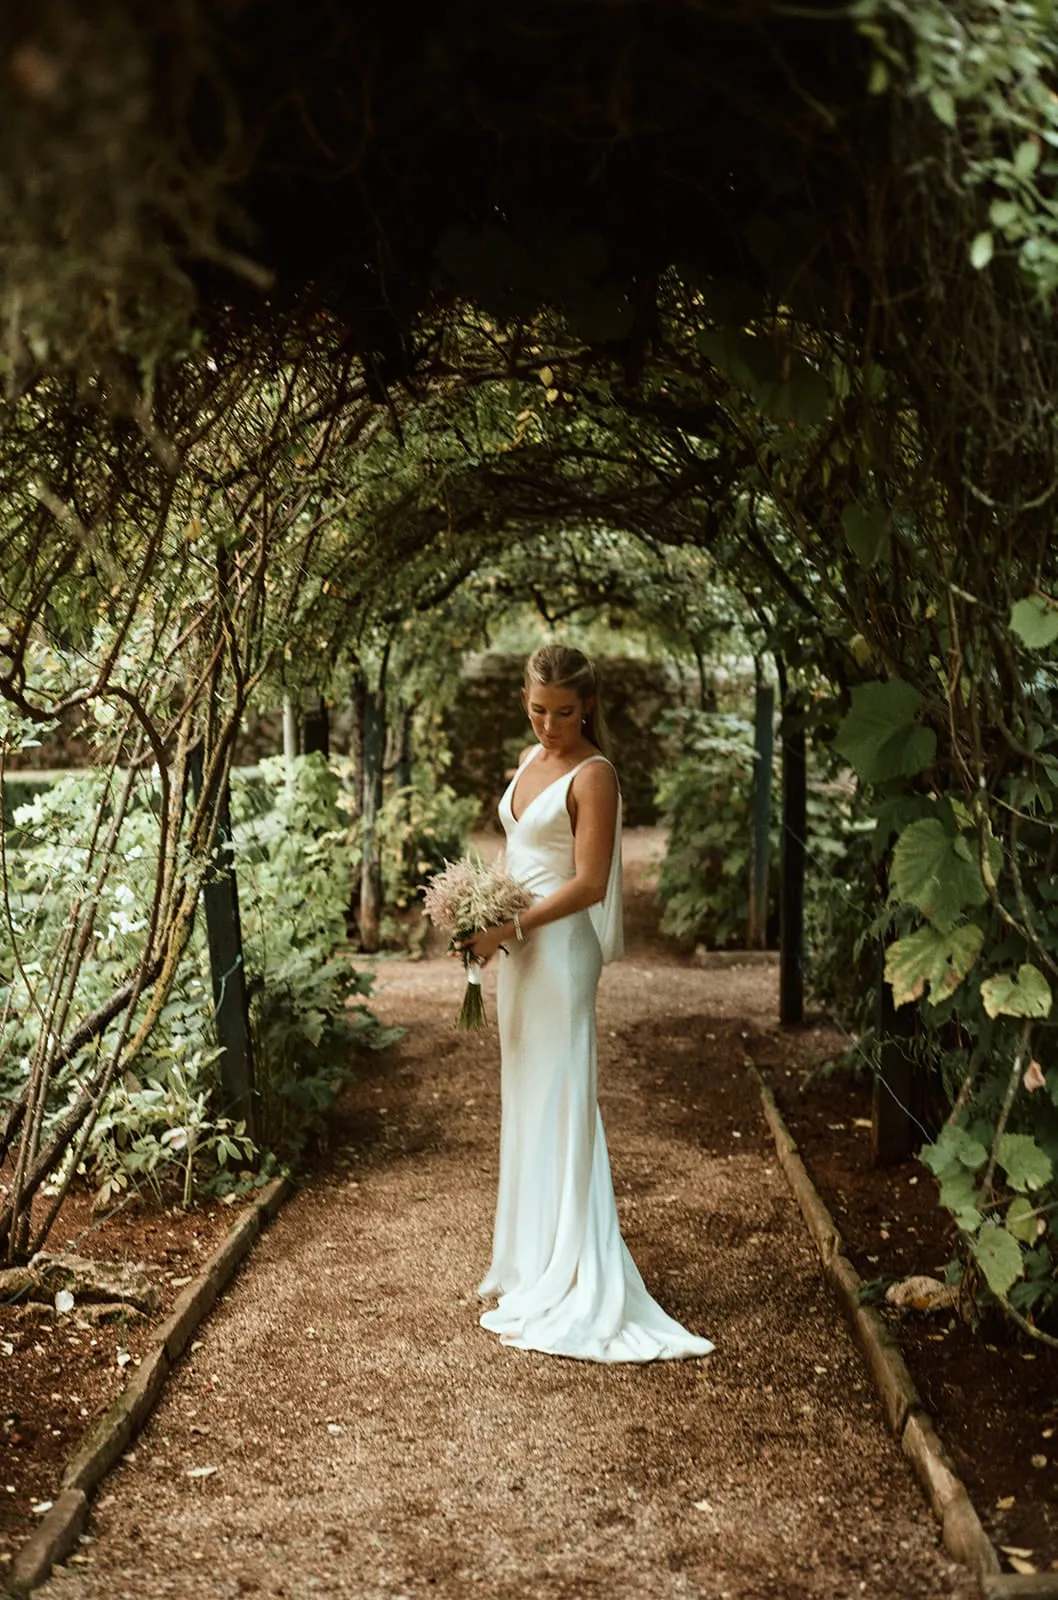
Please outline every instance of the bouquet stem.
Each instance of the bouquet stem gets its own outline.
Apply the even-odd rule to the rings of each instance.
[[[470,954],[464,953],[464,966],[467,976],[467,983],[461,1008],[455,1024],[456,1028],[465,1031],[475,1031],[483,1029],[487,1025],[481,986],[481,974]]]

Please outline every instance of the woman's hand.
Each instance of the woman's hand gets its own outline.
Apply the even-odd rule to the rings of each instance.
[[[469,951],[480,965],[486,964],[505,942],[502,925],[477,932],[470,940],[463,941],[459,948],[463,952]]]

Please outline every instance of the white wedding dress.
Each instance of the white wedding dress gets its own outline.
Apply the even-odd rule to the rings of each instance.
[[[606,1143],[597,1102],[595,999],[602,963],[622,954],[621,825],[618,817],[607,895],[602,903],[534,930],[500,959],[497,1004],[502,1056],[502,1113],[499,1186],[491,1266],[478,1291],[482,1297],[499,1296],[498,1305],[481,1316],[481,1324],[512,1346],[598,1362],[638,1362],[708,1355],[713,1344],[686,1331],[651,1298],[620,1234]],[[518,780],[539,747],[533,748],[500,801],[500,816],[507,838],[506,870],[540,898],[574,875],[574,842],[567,800],[569,784],[583,762],[532,798],[516,820],[510,803]]]

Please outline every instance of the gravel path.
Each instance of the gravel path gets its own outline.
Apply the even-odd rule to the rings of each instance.
[[[380,962],[376,1010],[410,1029],[403,1043],[364,1064],[319,1171],[274,1223],[173,1380],[156,1416],[99,1498],[82,1558],[38,1591],[50,1600],[345,1596],[365,1600],[482,1597],[600,1600],[847,1600],[966,1600],[975,1590],[938,1548],[935,1525],[885,1426],[853,1346],[826,1291],[743,1072],[744,1036],[775,1017],[775,972],[757,967],[710,972],[681,963],[655,939],[637,937],[625,962],[605,970],[600,1000],[602,1098],[623,1230],[649,1286],[669,1311],[719,1345],[708,1361],[610,1369],[506,1349],[478,1327],[474,1286],[487,1263],[496,1172],[498,1087],[496,1035],[458,1036],[449,1026],[461,989],[459,969],[442,959]],[[652,838],[629,838],[633,903],[636,877]]]

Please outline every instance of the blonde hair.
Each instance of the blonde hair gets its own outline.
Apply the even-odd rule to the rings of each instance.
[[[583,729],[585,737],[609,758],[611,751],[610,739],[599,693],[599,676],[594,664],[582,651],[557,643],[550,643],[539,648],[527,659],[523,684],[528,692],[533,684],[567,689],[578,696],[586,707]]]

